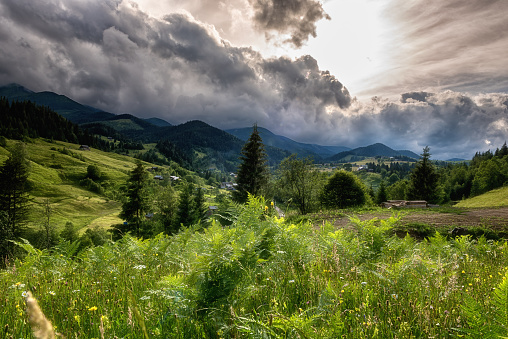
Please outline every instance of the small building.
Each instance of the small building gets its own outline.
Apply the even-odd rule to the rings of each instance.
[[[178,176],[170,176],[170,178],[172,181],[176,181],[180,179]]]
[[[154,179],[159,180],[163,180],[164,179],[162,175],[156,175],[155,174]]]
[[[91,151],[90,147],[87,145],[80,145],[79,150],[84,151]]]

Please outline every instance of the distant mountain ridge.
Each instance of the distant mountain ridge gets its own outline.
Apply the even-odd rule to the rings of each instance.
[[[34,92],[16,83],[0,87],[0,97],[5,97],[11,101],[16,100],[20,101],[29,100],[40,105],[47,106],[72,122],[80,125],[85,128],[93,126],[96,131],[101,130],[99,126],[103,126],[102,131],[115,131],[131,139],[147,143],[156,143],[160,140],[168,140],[189,152],[199,149],[215,152],[215,160],[220,161],[227,159],[230,163],[234,162],[243,144],[249,137],[252,132],[252,127],[229,129],[224,131],[197,120],[174,126],[162,119],[156,118],[143,119],[129,114],[114,114],[81,104],[65,96],[50,92]],[[292,153],[296,153],[300,156],[313,158],[316,162],[338,162],[375,156],[406,157],[414,159],[420,159],[416,153],[406,150],[394,150],[387,146],[380,143],[353,149],[343,146],[325,146],[314,144],[300,143],[284,136],[277,135],[265,128],[257,127],[273,164]]]
[[[50,91],[36,92],[32,91],[18,84],[10,84],[0,87],[0,97],[5,97],[11,101],[16,100],[20,101],[29,100],[39,105],[46,106],[50,108],[65,118],[76,124],[83,124],[109,120],[114,120],[117,115],[89,106],[81,104],[63,95],[60,95]],[[148,119],[139,119],[147,121],[155,126],[159,126],[163,124],[172,125],[161,119],[153,118]]]
[[[258,126],[258,131],[265,145],[280,148],[291,152],[292,153],[296,153],[301,156],[313,156],[317,155],[322,158],[329,157],[340,152],[350,150],[350,148],[342,146],[323,146],[315,144],[309,144],[297,142],[284,136],[277,135],[265,128]],[[235,136],[244,141],[247,140],[252,132],[252,127],[247,127],[243,128],[229,129],[225,131]]]
[[[413,159],[418,159],[421,157],[419,155],[411,151],[405,150],[395,150],[381,143],[377,143],[369,146],[361,147],[339,153],[325,159],[327,161],[332,162],[351,161],[352,157],[363,157],[363,158],[379,156],[390,157],[405,157]]]

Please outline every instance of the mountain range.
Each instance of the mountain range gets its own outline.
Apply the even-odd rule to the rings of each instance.
[[[11,84],[0,87],[0,97],[5,97],[11,101],[22,101],[29,100],[40,105],[46,106],[72,122],[97,133],[98,130],[107,131],[114,131],[132,140],[147,143],[156,143],[162,140],[167,140],[179,147],[183,151],[189,154],[198,152],[207,155],[204,160],[201,155],[200,166],[209,166],[213,163],[224,162],[230,163],[228,168],[234,168],[243,144],[249,137],[252,131],[252,127],[222,130],[209,125],[201,121],[192,121],[179,125],[174,126],[165,120],[157,118],[142,119],[129,114],[114,114],[89,106],[81,104],[65,96],[46,91],[42,92],[34,92],[18,84]],[[265,128],[257,127],[263,141],[271,164],[276,164],[292,153],[296,153],[300,156],[313,158],[317,162],[336,162],[357,161],[370,157],[380,156],[402,158],[406,160],[420,158],[416,153],[405,150],[394,150],[387,146],[379,143],[372,145],[353,149],[343,146],[326,146],[296,142],[284,136],[277,135]]]

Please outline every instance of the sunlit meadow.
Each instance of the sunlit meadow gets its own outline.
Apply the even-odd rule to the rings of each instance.
[[[354,230],[337,230],[327,223],[318,229],[309,223],[289,224],[271,215],[272,207],[261,199],[251,198],[248,207],[237,207],[228,217],[234,222],[226,229],[214,222],[207,228],[193,227],[171,237],[161,235],[149,241],[127,237],[117,242],[77,252],[78,244],[62,243],[50,252],[37,250],[27,243],[18,243],[28,252],[25,258],[12,263],[0,276],[0,331],[5,338],[28,338],[34,336],[27,319],[25,296],[31,291],[56,332],[68,338],[374,338],[445,338],[449,337],[494,338],[508,335],[508,288],[507,271],[508,247],[505,241],[474,240],[466,236],[450,239],[437,233],[429,239],[419,242],[410,237],[398,238],[391,231],[398,223],[397,215],[385,220],[360,221],[353,218]]]

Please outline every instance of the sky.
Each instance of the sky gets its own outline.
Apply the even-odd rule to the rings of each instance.
[[[508,137],[508,71],[506,54],[508,47],[508,0],[324,0],[11,0],[1,0],[0,6],[0,85],[18,83],[34,91],[51,91],[65,95],[81,103],[119,114],[128,113],[144,118],[159,117],[175,125],[197,119],[222,129],[248,127],[256,124],[300,142],[357,147],[380,142],[395,149],[407,149],[419,153],[429,145],[433,159],[470,158],[477,152],[500,147]]]

